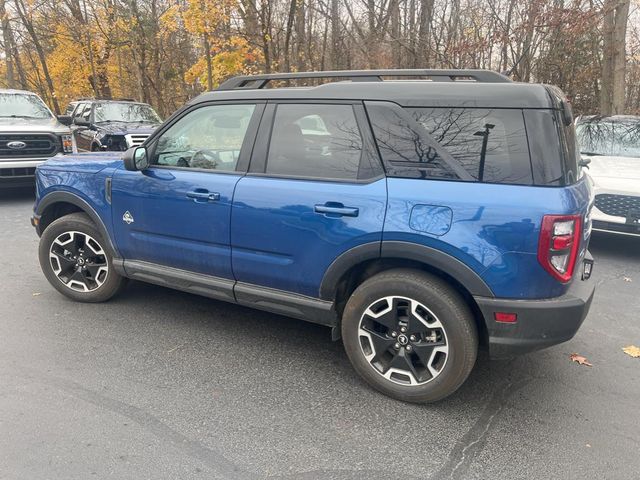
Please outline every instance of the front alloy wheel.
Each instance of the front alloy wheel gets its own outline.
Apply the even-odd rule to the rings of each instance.
[[[45,228],[40,240],[39,253],[40,265],[49,283],[61,293],[74,300],[86,302],[101,302],[109,299],[119,292],[127,280],[119,275],[113,266],[113,260],[106,240],[96,226],[86,214],[78,212],[69,214],[55,220]]]
[[[69,231],[58,235],[51,245],[49,255],[51,267],[57,278],[68,288],[81,292],[90,292],[99,288],[106,280],[109,274],[109,269],[104,249],[97,240],[85,233],[76,231]]]

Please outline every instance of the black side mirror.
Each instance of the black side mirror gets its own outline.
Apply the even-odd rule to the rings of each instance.
[[[579,160],[578,164],[580,167],[588,169],[591,162],[591,158],[583,157]]]
[[[58,115],[57,118],[58,122],[66,126],[70,126],[72,123],[72,117],[68,115]]]
[[[79,117],[77,117],[73,120],[73,124],[77,126],[86,127],[91,127],[91,123],[87,120],[83,118]]]
[[[146,149],[145,147],[132,147],[125,152],[123,158],[125,169],[131,171],[139,171],[147,169],[149,165]]]

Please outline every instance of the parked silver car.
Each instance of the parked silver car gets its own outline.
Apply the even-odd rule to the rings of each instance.
[[[589,160],[589,175],[593,181],[595,194],[595,207],[592,211],[593,229],[629,235],[640,235],[640,116],[615,115],[617,116],[597,116],[579,117],[576,121],[576,133],[582,157]]]
[[[56,155],[76,152],[76,148],[69,126],[71,118],[67,116],[55,116],[38,95],[28,91],[0,89],[0,188],[15,186],[33,185],[34,181],[35,167],[49,158]]]

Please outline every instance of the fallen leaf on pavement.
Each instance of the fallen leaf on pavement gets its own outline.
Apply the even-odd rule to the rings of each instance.
[[[632,345],[625,347],[622,350],[628,355],[635,358],[640,358],[640,348],[636,346]]]
[[[632,280],[631,278],[627,277],[623,277],[623,280],[626,282],[631,282]]]
[[[579,364],[587,366],[592,367],[592,364],[587,361],[586,357],[580,355],[576,353],[572,353],[570,356],[570,360]]]

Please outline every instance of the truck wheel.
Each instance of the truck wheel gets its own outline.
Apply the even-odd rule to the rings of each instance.
[[[346,352],[354,368],[372,387],[389,396],[402,401],[421,403],[433,402],[443,399],[457,390],[467,378],[475,363],[478,345],[478,334],[471,310],[461,295],[440,278],[420,271],[408,269],[396,269],[383,272],[370,278],[357,287],[346,304],[342,320],[342,337]]]
[[[106,243],[95,225],[85,213],[73,213],[57,219],[46,228],[41,237],[39,247],[39,259],[41,267],[49,283],[60,292],[73,300],[85,302],[101,302],[110,299],[124,286],[126,279],[117,274],[113,266],[111,253],[105,248]]]

